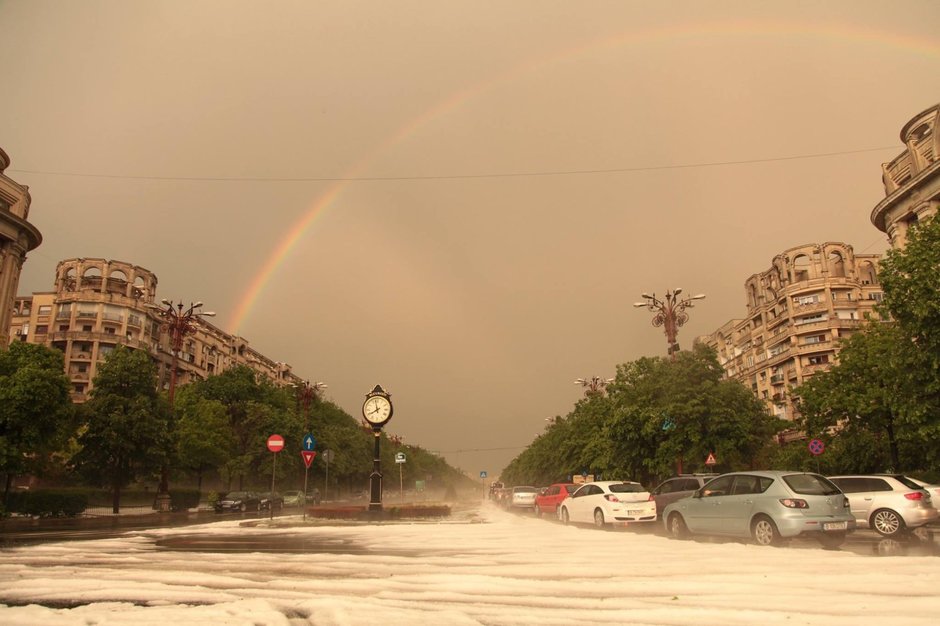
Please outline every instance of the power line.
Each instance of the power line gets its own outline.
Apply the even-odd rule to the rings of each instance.
[[[556,170],[521,172],[469,174],[393,176],[346,177],[255,177],[161,176],[129,175],[18,169],[7,170],[11,173],[109,179],[165,181],[220,182],[362,182],[448,180],[531,177],[565,176],[656,171],[767,163],[831,157],[891,150],[898,150],[897,146],[819,153],[814,153],[777,157],[669,165],[662,165],[598,169]]]

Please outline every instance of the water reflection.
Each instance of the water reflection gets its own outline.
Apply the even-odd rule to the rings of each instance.
[[[909,534],[892,538],[882,538],[872,545],[872,553],[877,556],[940,556],[940,544],[936,541],[932,530],[921,528]]]

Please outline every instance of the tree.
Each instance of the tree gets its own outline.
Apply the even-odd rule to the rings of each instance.
[[[64,373],[62,353],[39,345],[15,342],[5,351],[0,351],[0,471],[6,475],[4,498],[5,503],[14,477],[37,469],[37,464],[61,445],[73,429],[73,412],[69,394],[70,384]]]
[[[201,491],[204,472],[220,469],[229,458],[234,446],[234,441],[226,412],[226,408],[221,402],[198,397],[189,392],[190,385],[182,388],[175,400],[177,415],[175,427],[177,464],[181,469],[190,471],[196,474],[197,488]]]
[[[158,394],[156,367],[147,353],[118,346],[101,365],[95,378],[90,400],[86,403],[87,423],[79,439],[81,449],[73,459],[80,474],[92,483],[110,487],[114,514],[120,511],[121,489],[138,478],[150,475],[166,461],[166,451],[169,446],[169,408],[165,399]]]
[[[930,368],[925,368],[922,350],[898,323],[888,321],[872,323],[846,340],[840,352],[838,365],[814,376],[798,388],[802,428],[809,436],[818,436],[827,442],[825,463],[835,472],[905,471],[938,468],[937,442],[940,438],[940,404],[935,393],[930,391],[932,374]]]
[[[881,263],[879,276],[885,295],[884,305],[908,336],[912,338],[921,350],[921,355],[933,371],[935,383],[940,369],[940,219],[936,215],[922,221],[910,229],[905,248],[890,250]]]

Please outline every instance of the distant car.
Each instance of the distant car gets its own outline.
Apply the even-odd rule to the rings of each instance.
[[[285,491],[283,495],[283,505],[286,507],[299,507],[305,505],[307,499],[305,495],[302,491]]]
[[[282,510],[284,506],[284,498],[278,493],[267,492],[260,494],[259,510],[269,511],[272,510],[276,512]]]
[[[931,496],[931,504],[940,511],[940,484],[932,484],[910,477],[906,477],[911,481],[925,489]]]
[[[541,490],[534,500],[535,515],[540,516],[547,514],[558,516],[561,502],[567,498],[578,489],[578,485],[571,483],[555,483]]]
[[[884,537],[892,537],[903,533],[907,530],[921,526],[938,519],[938,511],[934,506],[929,492],[920,485],[902,475],[892,474],[882,475],[858,475],[829,477],[849,498],[852,513],[860,526],[873,529]]]
[[[234,491],[226,494],[218,499],[214,507],[216,512],[235,512],[256,511],[260,511],[260,497],[253,492],[247,491]]]
[[[856,522],[849,508],[848,499],[837,486],[821,475],[808,473],[783,471],[755,471],[724,474],[711,480],[688,498],[681,499],[667,506],[661,514],[667,531],[673,538],[687,538],[690,534],[719,535],[753,539],[758,545],[776,545],[791,537],[802,535],[815,537],[825,548],[838,548],[845,540],[847,533],[855,529]]]
[[[639,483],[631,481],[598,481],[581,485],[572,495],[561,503],[560,516],[563,523],[592,523],[600,528],[613,523],[646,522],[656,522],[656,505],[649,492]]]
[[[318,488],[315,487],[309,491],[306,497],[307,501],[312,503],[314,505],[319,505],[321,502],[321,494]]]
[[[666,506],[680,499],[690,496],[709,481],[718,476],[718,474],[690,474],[677,476],[666,480],[659,485],[651,492],[656,504],[659,517]]]
[[[524,508],[533,509],[535,502],[535,498],[539,491],[535,486],[514,486],[509,501],[509,508]]]

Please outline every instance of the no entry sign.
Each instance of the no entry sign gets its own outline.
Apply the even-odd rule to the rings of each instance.
[[[273,434],[268,438],[267,442],[267,446],[270,451],[276,453],[282,450],[284,446],[284,439],[281,435]]]

